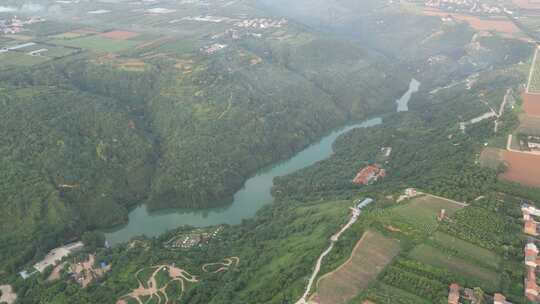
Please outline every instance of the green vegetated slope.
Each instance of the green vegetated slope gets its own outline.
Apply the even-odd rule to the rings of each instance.
[[[179,303],[290,303],[296,301],[302,293],[317,257],[328,245],[328,238],[347,221],[349,209],[355,199],[367,196],[375,197],[377,203],[364,212],[359,222],[343,235],[323,264],[321,275],[335,269],[348,259],[356,242],[368,227],[400,242],[400,252],[390,265],[351,303],[360,303],[367,298],[379,303],[438,303],[446,299],[448,284],[455,282],[468,287],[480,287],[488,293],[503,292],[513,303],[522,303],[522,262],[519,217],[520,198],[497,193],[513,186],[496,182],[496,171],[484,170],[473,161],[483,142],[492,136],[492,121],[474,125],[464,134],[457,127],[457,118],[451,110],[474,111],[476,105],[471,103],[436,102],[430,99],[419,99],[425,110],[391,115],[387,119],[388,125],[371,129],[365,133],[359,130],[343,136],[336,145],[337,153],[328,161],[342,169],[347,162],[361,164],[380,150],[380,141],[404,152],[392,154],[386,165],[391,167],[388,178],[369,187],[344,190],[345,180],[352,178],[348,172],[340,173],[324,162],[278,181],[277,187],[284,190],[275,203],[262,209],[255,218],[236,226],[225,227],[222,233],[208,244],[178,251],[168,249],[162,244],[179,232],[173,231],[158,238],[147,239],[110,249],[99,249],[99,260],[110,262],[113,267],[104,284],[81,290],[68,280],[45,284],[43,275],[25,281],[15,280],[15,288],[28,296],[21,303],[30,303],[37,300],[68,304],[73,298],[84,304],[117,299],[138,286],[133,276],[139,269],[157,264],[172,263],[200,276],[201,282],[189,285]],[[465,207],[439,199],[417,198],[426,201],[395,202],[398,193],[410,186],[470,202],[471,206]],[[438,167],[439,158],[430,159],[405,152],[419,149],[414,135],[396,144],[393,140],[406,135],[405,129],[418,137],[430,135],[430,140],[421,143],[422,149],[438,153],[460,144],[461,149],[450,150],[455,156],[444,154],[444,163]],[[327,173],[343,183],[325,183],[314,196],[283,187],[285,180],[303,189],[317,180],[325,181],[322,173],[315,179],[311,175],[314,171]],[[217,275],[203,273],[200,267],[204,264],[219,261],[228,256],[239,256],[239,266]],[[435,219],[441,208],[447,209],[451,220],[440,223]],[[446,180],[429,173],[432,167],[441,169],[444,165]],[[502,123],[505,129],[512,125],[514,113],[508,112]],[[522,191],[521,195],[534,199],[535,192]],[[395,180],[402,170],[407,178]],[[402,168],[392,167],[393,162],[403,164]],[[483,194],[485,199],[474,199]]]
[[[44,252],[64,238],[79,233],[83,230],[121,222],[126,214],[125,201],[135,201],[145,195],[150,169],[148,165],[153,146],[138,130],[129,128],[129,117],[114,100],[81,92],[74,89],[51,86],[24,86],[14,87],[7,85],[0,91],[2,108],[1,135],[3,142],[1,150],[2,174],[0,190],[2,194],[2,211],[1,216],[2,240],[1,253],[3,266],[12,266],[22,263]]]
[[[3,229],[14,229],[14,235],[6,236],[12,246],[1,246],[7,252],[2,264],[13,270],[29,259],[37,258],[61,240],[76,236],[86,229],[104,228],[125,221],[128,207],[146,201],[151,208],[176,207],[206,207],[226,203],[247,177],[262,167],[290,156],[331,130],[348,122],[363,119],[370,113],[389,111],[394,108],[393,101],[405,90],[408,80],[405,72],[389,73],[395,68],[381,58],[347,42],[322,38],[316,33],[306,33],[308,40],[264,43],[253,41],[245,48],[238,46],[215,56],[195,55],[192,74],[186,74],[171,66],[151,65],[142,72],[127,72],[109,64],[97,64],[90,60],[66,60],[32,70],[7,71],[3,73],[4,137],[6,144],[2,148],[2,158],[6,165],[3,203],[6,209]],[[248,53],[262,58],[262,63],[253,65],[242,55]],[[280,61],[286,54],[296,61],[294,68]],[[47,238],[30,236],[38,229],[47,234]],[[350,82],[328,82],[335,77],[350,78]],[[24,255],[13,256],[12,252],[31,247]],[[37,246],[25,247],[34,239],[44,241]],[[333,46],[338,42],[344,45],[343,51],[336,51]],[[361,95],[362,90],[372,93]],[[306,53],[310,48],[318,51]]]

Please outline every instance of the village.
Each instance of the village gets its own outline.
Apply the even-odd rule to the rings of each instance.
[[[427,7],[439,9],[447,12],[460,13],[480,14],[487,15],[499,15],[505,12],[510,14],[514,13],[496,5],[491,5],[478,0],[428,0],[423,4]]]
[[[19,19],[16,15],[10,19],[0,19],[0,35],[2,34],[6,35],[11,34],[17,34],[22,32],[25,30],[25,26],[45,21],[45,19],[37,16],[29,17],[23,19]]]

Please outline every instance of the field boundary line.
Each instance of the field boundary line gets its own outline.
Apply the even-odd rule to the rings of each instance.
[[[367,231],[363,233],[362,237],[358,240],[349,257],[346,261],[334,270],[323,275],[318,279],[315,286],[317,291],[319,287],[319,282],[326,277],[331,275],[345,267],[348,263],[352,261],[353,257],[353,255],[358,248],[368,235],[369,232],[369,234],[373,234],[372,230],[367,230]],[[313,296],[316,292],[316,291],[311,295]]]
[[[518,153],[523,154],[536,156],[540,157],[540,153],[525,151],[518,150],[511,148],[511,143],[513,136],[511,133],[508,137],[507,144],[507,149],[505,149],[509,152]]]
[[[422,194],[429,196],[446,201],[451,203],[456,204],[463,207],[467,207],[470,206],[470,205],[464,202],[460,202],[447,198],[431,194],[427,193],[419,192],[417,193]]]

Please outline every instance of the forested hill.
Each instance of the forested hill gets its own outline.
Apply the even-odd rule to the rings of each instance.
[[[406,90],[410,76],[382,58],[353,44],[332,38],[322,38],[315,33],[303,33],[302,39],[268,40],[247,39],[244,43],[213,57],[197,56],[192,62],[192,72],[187,74],[158,60],[141,72],[126,71],[94,60],[66,60],[32,69],[3,72],[0,78],[2,113],[1,122],[2,198],[2,231],[13,231],[2,235],[0,254],[2,265],[12,272],[23,263],[42,254],[55,245],[91,229],[101,228],[124,222],[129,208],[135,204],[145,202],[150,208],[177,207],[203,207],[226,203],[247,177],[263,167],[291,155],[331,130],[348,122],[362,119],[373,113],[393,111],[395,99]],[[252,57],[263,59],[258,65],[249,63]]]

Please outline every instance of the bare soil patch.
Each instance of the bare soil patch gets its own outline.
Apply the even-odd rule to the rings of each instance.
[[[15,294],[11,285],[0,285],[1,294],[3,294],[0,297],[0,303],[5,303],[10,304],[15,303],[15,302],[17,298],[17,294]]]
[[[520,183],[527,186],[536,187],[540,187],[540,155],[537,155],[524,153],[509,151],[504,151],[503,154],[504,159],[508,166],[507,171],[503,174],[500,177],[506,180]]]
[[[127,31],[114,30],[109,32],[101,33],[100,36],[103,37],[115,40],[127,40],[138,36],[140,34],[139,33]]]
[[[523,107],[527,115],[534,116],[540,116],[540,94],[534,94],[524,93],[523,95],[522,93],[523,103]]]
[[[397,254],[400,248],[399,241],[386,237],[379,233],[374,231],[367,231],[357,243],[349,259],[336,270],[321,277],[317,283],[317,293],[313,295],[312,300],[321,304],[333,304],[346,303],[355,297],[362,289],[367,287],[377,276],[392,260]]]

